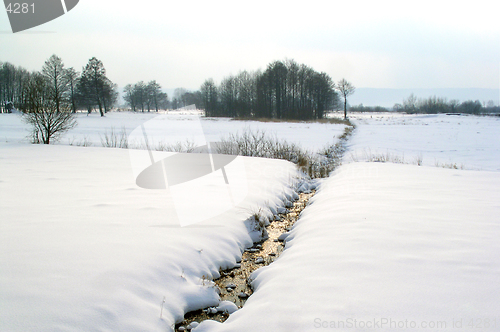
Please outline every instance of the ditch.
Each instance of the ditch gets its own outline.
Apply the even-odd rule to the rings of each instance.
[[[268,238],[253,245],[245,250],[239,263],[235,268],[220,272],[221,276],[214,281],[219,291],[220,301],[228,301],[234,304],[234,310],[242,308],[247,300],[253,293],[250,279],[252,272],[263,266],[267,266],[277,259],[284,250],[284,234],[288,232],[299,218],[301,212],[307,205],[311,197],[317,192],[313,190],[307,193],[299,193],[299,199],[283,214],[278,214],[278,218],[266,227]],[[339,137],[337,143],[321,153],[323,161],[318,163],[308,159],[304,165],[297,161],[298,167],[312,178],[326,177],[340,164],[347,147],[347,143],[356,127],[350,121],[343,134]],[[230,313],[212,308],[206,308],[186,313],[182,322],[175,325],[175,331],[188,331],[200,322],[208,319],[223,322],[229,317]]]
[[[299,199],[293,203],[293,207],[289,208],[287,213],[283,214],[278,214],[278,218],[267,226],[268,238],[260,242],[254,243],[252,247],[245,249],[242,255],[241,261],[235,268],[220,272],[221,276],[214,281],[220,293],[220,301],[229,301],[233,303],[240,309],[252,294],[253,290],[251,286],[251,274],[257,269],[270,264],[278,258],[284,249],[284,239],[282,235],[290,231],[293,226],[298,219],[300,214],[316,191],[314,190],[309,193],[303,193],[299,194]],[[215,308],[207,308],[186,313],[183,321],[175,326],[175,331],[189,331],[191,327],[192,322],[200,322],[208,319],[223,322],[229,317],[229,313],[217,311]]]

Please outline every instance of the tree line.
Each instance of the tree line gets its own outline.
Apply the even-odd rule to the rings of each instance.
[[[199,87],[206,116],[215,117],[223,116],[228,117],[289,119],[306,120],[324,118],[327,112],[336,109],[339,105],[339,95],[336,91],[337,88],[344,100],[354,92],[354,87],[343,79],[337,87],[330,76],[323,72],[318,72],[303,64],[299,64],[293,60],[275,61],[269,64],[264,72],[258,71],[253,72],[243,71],[235,76],[231,75],[225,78],[217,85],[213,79],[208,79]],[[346,83],[342,87],[341,82]]]
[[[21,67],[17,67],[9,63],[0,63],[0,112],[10,112],[14,107],[24,112],[30,112],[36,103],[38,107],[53,108],[56,112],[67,111],[74,113],[79,109],[86,109],[89,113],[97,108],[102,116],[112,108],[118,99],[117,86],[106,75],[106,71],[102,62],[95,57],[91,58],[83,68],[81,74],[72,67],[66,69],[61,58],[53,54],[44,64],[41,71],[30,72]]]
[[[354,88],[349,82],[342,80],[336,85],[328,74],[321,72],[317,72],[310,67],[291,60],[271,62],[263,72],[259,70],[254,72],[242,71],[238,75],[225,77],[218,86],[212,79],[205,80],[198,91],[193,92],[182,88],[176,89],[171,102],[156,80],[127,84],[123,90],[123,98],[132,111],[158,111],[162,109],[175,109],[195,104],[198,109],[204,109],[206,116],[216,116],[254,118],[295,119],[300,120],[321,119],[330,111],[340,106],[340,98],[344,99],[344,115],[346,116],[347,97],[354,92]],[[61,58],[53,54],[44,64],[41,72],[29,72],[25,69],[8,63],[0,63],[0,111],[7,112],[14,108],[24,111],[29,110],[29,89],[36,88],[28,82],[36,82],[37,88],[47,90],[47,98],[53,100],[57,111],[68,108],[74,113],[78,110],[84,109],[90,112],[97,108],[102,116],[114,106],[118,98],[117,86],[106,75],[106,71],[101,61],[92,57],[86,66],[82,68],[81,73],[72,68],[65,68]],[[38,76],[44,78],[39,81]]]
[[[160,84],[154,80],[147,83],[147,84],[142,81],[132,84],[127,84],[123,90],[123,98],[132,111],[142,111],[140,112],[155,110],[157,113],[159,110],[176,109],[191,105],[195,105],[199,108],[203,109],[203,102],[200,91],[189,91],[183,88],[178,88],[174,90],[174,95],[171,102],[167,93],[163,92]]]
[[[395,104],[393,108],[396,111],[411,113],[423,113],[427,114],[448,113],[482,114],[485,113],[500,113],[500,106],[495,106],[493,101],[489,101],[488,103],[482,103],[478,100],[475,101],[469,100],[462,102],[455,99],[449,101],[445,98],[434,96],[426,98],[418,98],[412,93],[408,98],[404,99],[402,104]]]

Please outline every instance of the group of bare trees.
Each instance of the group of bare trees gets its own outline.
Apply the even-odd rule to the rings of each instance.
[[[141,110],[143,113],[146,108],[149,113],[153,108],[157,113],[159,109],[167,109],[169,101],[167,93],[163,92],[160,84],[153,80],[146,84],[142,81],[134,84],[127,84],[123,90],[124,96],[123,94],[124,99],[129,105],[133,111]]]
[[[235,76],[230,76],[223,79],[218,87],[212,79],[205,80],[200,89],[203,100],[203,104],[207,116],[247,117],[308,120],[309,119],[320,119],[324,117],[326,112],[337,108],[339,100],[338,90],[345,101],[349,95],[354,92],[354,88],[349,82],[342,80],[336,86],[329,75],[324,72],[320,73],[303,64],[299,64],[293,60],[271,62],[264,72],[257,71],[251,73],[244,71]]]
[[[455,99],[449,101],[445,98],[434,96],[425,99],[421,98],[417,98],[413,93],[408,98],[404,99],[402,104],[395,104],[393,108],[394,110],[408,113],[424,113],[428,114],[447,113],[462,113],[471,114],[492,113],[496,113],[500,111],[500,107],[495,107],[493,100],[483,104],[478,100],[474,101],[468,100],[460,103],[460,101]]]
[[[203,99],[200,91],[190,91],[184,88],[175,88],[172,100],[170,101],[167,93],[163,92],[160,84],[153,80],[146,84],[142,81],[134,84],[127,84],[123,90],[123,98],[132,111],[148,111],[155,110],[157,113],[159,110],[176,109],[191,105],[195,105],[200,108],[203,108]]]
[[[9,112],[14,108],[14,105],[19,105],[24,98],[24,89],[29,73],[27,70],[21,67],[17,67],[10,63],[0,63],[0,113]]]
[[[10,112],[15,108],[22,112],[24,120],[32,126],[32,138],[34,143],[40,143],[49,144],[51,140],[76,125],[75,112],[80,108],[86,109],[89,113],[94,109],[98,108],[102,117],[110,109],[116,101],[118,96],[116,85],[107,78],[105,69],[101,61],[93,57],[83,69],[81,75],[73,68],[66,68],[61,58],[53,54],[44,64],[41,71],[29,72],[23,68],[14,66],[9,63],[0,64],[0,102],[2,112]]]
[[[39,76],[43,77],[44,88],[48,91],[47,97],[54,101],[57,111],[69,109],[73,114],[79,109],[84,109],[90,112],[97,108],[102,116],[113,107],[118,97],[117,86],[106,75],[106,71],[102,62],[93,56],[80,73],[73,68],[66,68],[61,58],[53,54],[44,64],[40,72],[30,72],[21,67],[16,67],[9,63],[0,63],[0,108],[2,112],[8,112],[15,108],[24,111],[29,111],[29,89],[33,87],[33,81],[40,85]]]
[[[201,108],[203,105],[203,98],[200,91],[190,91],[184,88],[178,88],[174,90],[174,95],[170,105],[172,109],[177,109],[191,105],[196,105]]]

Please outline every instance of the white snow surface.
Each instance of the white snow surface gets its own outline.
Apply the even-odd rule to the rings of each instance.
[[[381,330],[500,331],[500,240],[500,144],[497,137],[499,118],[469,116],[377,114],[351,115],[357,126],[343,165],[327,179],[320,181],[320,189],[286,238],[286,250],[274,263],[252,274],[255,291],[243,308],[233,313],[225,323],[203,321],[194,331],[306,331],[327,330],[362,331]],[[189,309],[222,306],[208,278],[217,277],[219,268],[235,267],[243,249],[251,244],[256,234],[251,232],[251,215],[260,210],[269,218],[294,195],[292,189],[300,186],[296,166],[284,161],[244,158],[249,194],[239,206],[207,221],[181,228],[169,190],[145,190],[136,186],[129,153],[123,149],[96,148],[100,145],[99,134],[112,127],[119,131],[123,125],[128,132],[152,118],[151,114],[112,113],[104,117],[79,115],[79,125],[55,146],[27,145],[25,127],[16,115],[0,115],[0,331],[169,331]],[[343,126],[325,125],[242,122],[225,119],[201,119],[205,134],[215,138],[253,126],[311,149],[316,150],[334,142],[333,137],[342,133]],[[185,141],[196,120],[192,114],[170,114],[171,130],[165,134],[167,142]],[[402,157],[408,162],[421,156],[424,166],[363,162],[366,156],[379,153]],[[95,144],[89,148],[67,146],[72,134],[76,143],[86,137]],[[204,201],[193,199],[185,204],[202,213]],[[433,167],[444,163],[463,165],[466,170]],[[156,152],[155,160],[171,154]]]
[[[463,330],[499,331],[500,305],[500,240],[500,172],[468,171],[385,163],[353,163],[341,167],[323,184],[287,238],[285,251],[273,264],[258,270],[253,274],[255,291],[243,308],[231,315],[224,325],[210,320],[203,322],[195,331],[334,331],[411,330],[454,331],[461,324]],[[474,324],[476,328],[470,328],[467,324]]]
[[[289,162],[266,159],[240,157],[247,170],[248,195],[240,205],[210,220],[187,227],[180,227],[169,193],[165,190],[148,190],[137,187],[132,173],[128,150],[122,149],[0,143],[0,331],[164,331],[183,318],[184,312],[210,306],[218,306],[219,300],[211,282],[205,280],[218,277],[220,268],[226,269],[235,265],[245,247],[252,245],[252,225],[246,219],[259,210],[270,216],[269,207],[275,209],[282,206],[299,177],[296,167]],[[203,211],[204,202],[192,200],[191,209]]]
[[[213,142],[220,141],[221,137],[226,137],[230,134],[240,134],[248,130],[254,132],[258,130],[264,132],[270,137],[276,137],[281,140],[300,145],[302,149],[314,152],[336,143],[335,137],[342,134],[345,126],[341,124],[331,124],[296,122],[292,123],[278,122],[265,122],[232,120],[228,118],[207,118],[200,116],[200,112],[183,112],[171,111],[166,113],[146,112],[108,112],[105,117],[100,117],[98,113],[93,113],[88,116],[84,113],[77,113],[78,126],[63,135],[57,144],[69,145],[82,145],[85,141],[91,143],[95,147],[102,147],[101,140],[106,134],[110,135],[112,129],[119,136],[123,130],[129,134],[140,125],[155,119],[159,119],[157,128],[159,132],[153,133],[163,138],[155,143],[173,144],[191,142],[197,145],[204,145],[206,140]],[[2,114],[0,121],[0,141],[17,142],[28,142],[29,126],[23,123],[19,114]],[[128,143],[133,146],[136,142],[132,141]]]
[[[350,143],[350,148],[346,156],[346,161],[354,160],[359,161],[366,160],[368,156],[388,155],[394,158],[403,159],[407,162],[412,163],[418,159],[422,159],[422,164],[428,166],[442,165],[449,166],[454,165],[458,168],[495,171],[500,171],[500,142],[499,137],[500,117],[463,115],[447,115],[443,114],[429,115],[418,114],[413,115],[398,113],[354,113],[349,115],[358,128]]]

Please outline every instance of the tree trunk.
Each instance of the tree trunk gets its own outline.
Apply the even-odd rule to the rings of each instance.
[[[344,102],[344,119],[347,119],[347,115],[346,108],[347,99],[345,97]]]
[[[101,117],[104,117],[104,113],[102,108],[102,104],[99,99],[98,102],[99,110]]]

